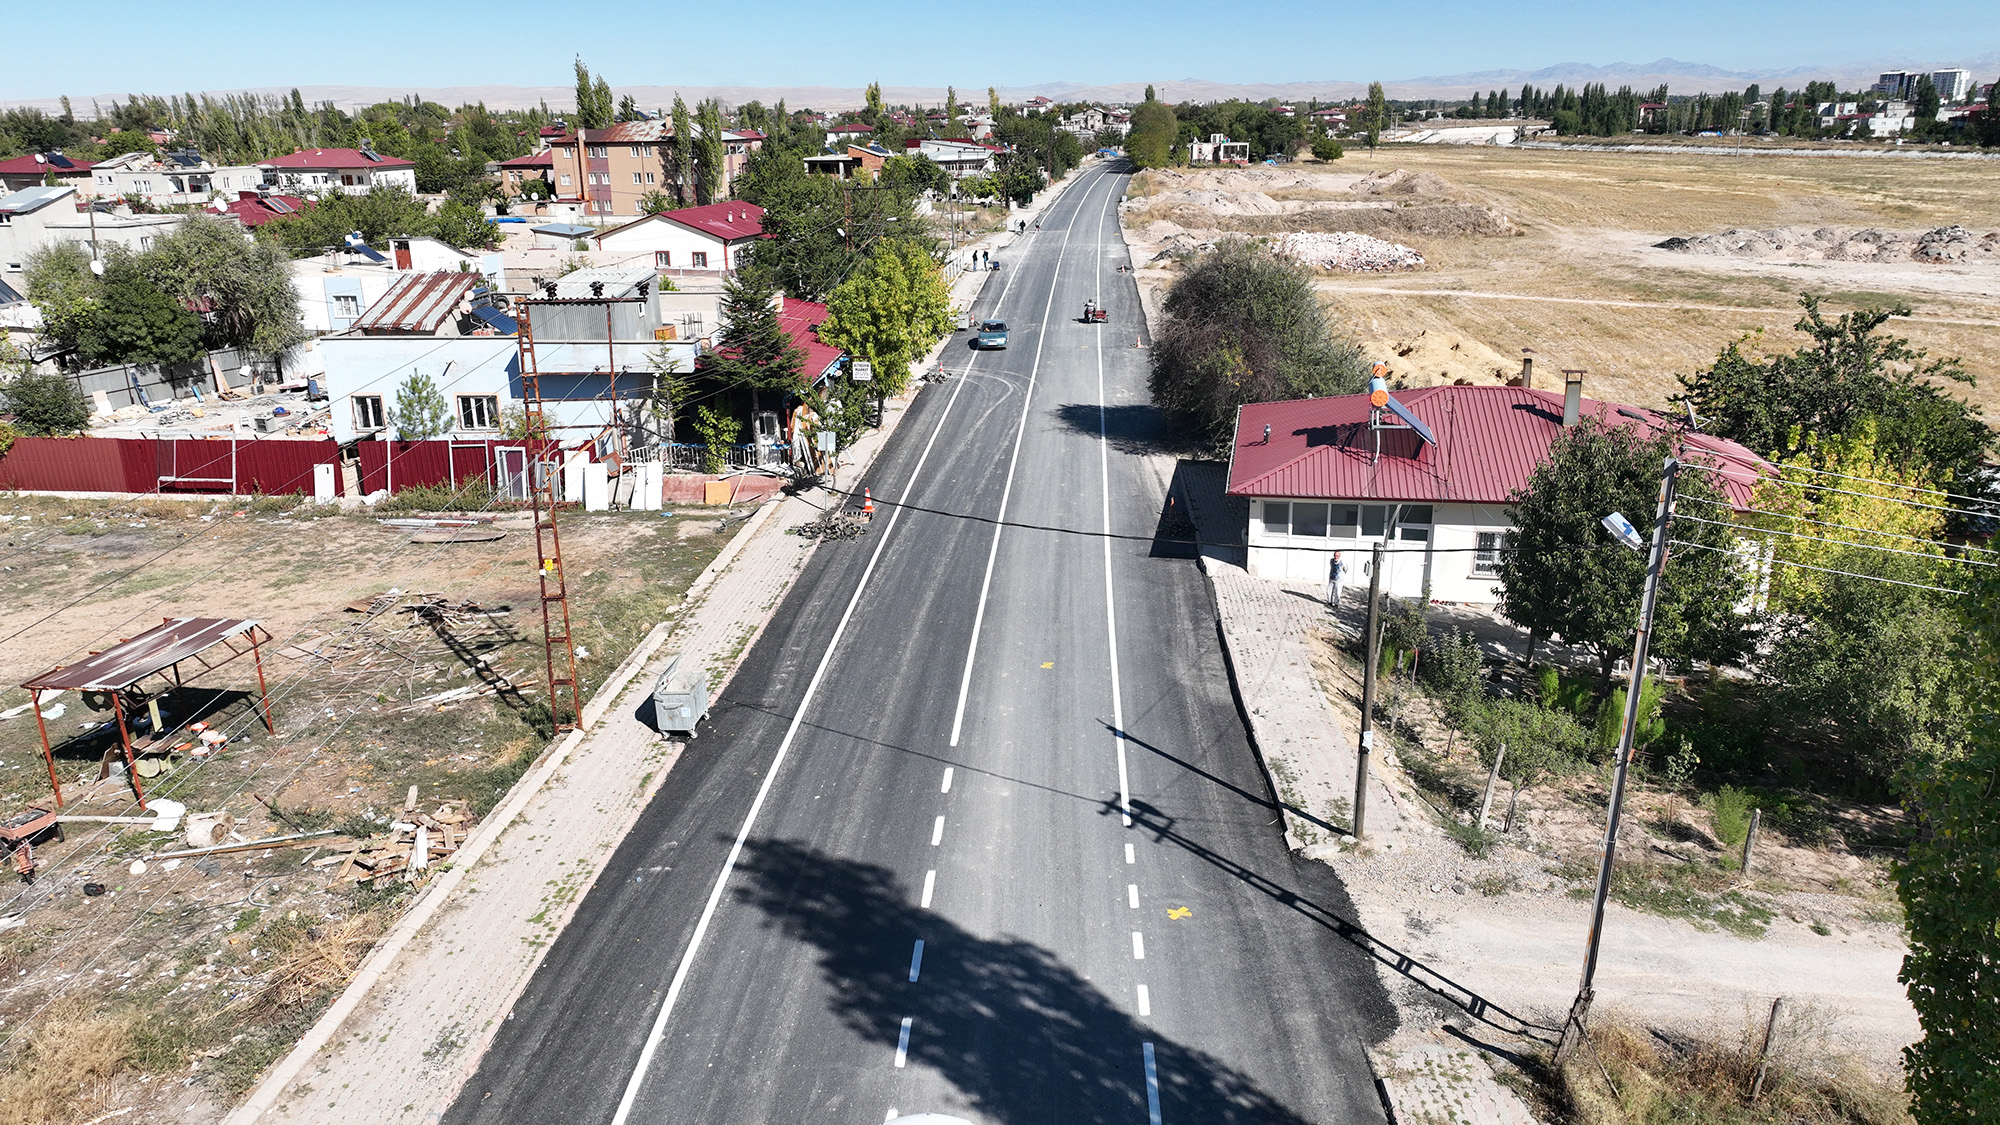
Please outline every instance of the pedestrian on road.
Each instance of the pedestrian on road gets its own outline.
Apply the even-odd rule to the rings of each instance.
[[[1328,601],[1331,608],[1337,611],[1340,606],[1340,589],[1346,570],[1342,553],[1334,552],[1330,561],[1328,580]]]

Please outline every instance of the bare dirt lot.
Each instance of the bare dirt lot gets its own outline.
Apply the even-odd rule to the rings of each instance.
[[[184,665],[190,690],[168,693],[169,680],[147,682],[170,731],[158,750],[196,739],[188,725],[198,720],[231,737],[213,756],[176,753],[141,758],[141,777],[155,805],[178,801],[191,816],[173,833],[140,824],[76,821],[34,847],[35,881],[8,876],[0,911],[0,1122],[74,1122],[130,1105],[129,1122],[211,1119],[313,1020],[426,876],[411,868],[413,825],[423,822],[438,863],[540,753],[549,738],[533,533],[525,513],[501,513],[494,542],[423,543],[366,515],[316,517],[285,502],[95,502],[0,496],[0,577],[11,600],[0,634],[0,681],[11,685],[177,616],[253,617],[272,635],[262,649],[276,736],[255,713],[256,668],[242,659],[209,676]],[[585,698],[654,624],[671,618],[688,584],[725,543],[715,511],[565,516],[562,539]],[[42,702],[70,815],[139,817],[116,753],[102,782],[111,717],[70,692]],[[51,795],[26,691],[0,692],[0,801],[8,816]],[[333,830],[298,843],[174,859],[156,854],[183,848],[200,812],[229,813],[218,843]]]
[[[2000,368],[2000,256],[1977,250],[2000,225],[2000,178],[1986,162],[1909,162],[1515,149],[1505,147],[1387,146],[1371,157],[1359,151],[1332,165],[1309,161],[1277,168],[1149,172],[1136,179],[1123,215],[1142,284],[1157,292],[1174,274],[1163,252],[1196,247],[1221,235],[1350,230],[1410,246],[1426,259],[1421,270],[1321,273],[1338,321],[1399,376],[1415,386],[1463,378],[1486,383],[1517,374],[1524,351],[1534,355],[1545,386],[1563,368],[1585,368],[1587,394],[1657,407],[1678,388],[1674,376],[1707,365],[1725,343],[1753,334],[1753,348],[1795,349],[1799,294],[1817,293],[1834,313],[1868,305],[1909,304],[1916,315],[1891,325],[1934,354],[1962,356],[1979,383],[1953,390],[1989,410],[2000,406],[2000,382],[1985,377]],[[1656,246],[1670,239],[1789,229],[1802,236],[1826,227],[1875,232],[1915,249],[1925,231],[1964,226],[1972,252],[1938,262],[1891,254],[1888,260],[1845,260],[1820,254],[1701,253]],[[1370,173],[1390,191],[1355,190]]]

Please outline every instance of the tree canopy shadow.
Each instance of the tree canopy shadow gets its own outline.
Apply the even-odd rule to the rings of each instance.
[[[1155,1047],[1162,1121],[1213,1124],[1301,1125],[1314,1120],[1382,1121],[1382,1112],[1370,1089],[1354,1090],[1354,1104],[1305,1117],[1220,1060],[1142,1025],[1052,952],[1022,939],[978,937],[915,905],[914,895],[883,867],[832,857],[793,841],[765,839],[749,843],[741,869],[748,877],[735,893],[791,938],[817,949],[818,964],[831,988],[832,1011],[854,1034],[891,1052],[898,1046],[904,1017],[912,1020],[907,1052],[911,1065],[930,1067],[956,1087],[981,1114],[1011,1125],[1054,1121],[1126,1125],[1147,1119],[1149,1109],[1142,1043]],[[919,982],[909,981],[912,942],[925,940]]]
[[[1056,422],[1072,432],[1092,436],[1103,435],[1118,453],[1130,455],[1192,455],[1200,450],[1201,444],[1195,435],[1153,404],[1121,404],[1100,406],[1094,403],[1066,403],[1052,407],[1051,414]]]

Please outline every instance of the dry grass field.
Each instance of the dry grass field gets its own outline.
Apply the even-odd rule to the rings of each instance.
[[[1532,350],[1542,386],[1565,368],[1585,368],[1587,394],[1656,406],[1676,389],[1674,375],[1706,365],[1732,339],[1762,331],[1758,348],[1794,349],[1799,294],[1819,293],[1830,311],[1903,302],[1916,314],[1894,328],[1934,354],[1959,355],[1980,381],[1962,393],[2000,417],[2000,263],[1796,261],[1675,253],[1653,247],[1665,238],[1743,229],[1834,226],[1914,231],[1959,224],[1981,236],[2000,227],[2000,165],[1987,161],[1542,151],[1462,146],[1397,146],[1327,164],[1201,173],[1198,185],[1214,191],[1264,191],[1274,200],[1339,200],[1348,181],[1372,171],[1401,168],[1442,179],[1442,190],[1397,202],[1395,211],[1328,209],[1275,214],[1231,214],[1241,208],[1213,206],[1202,223],[1188,202],[1146,201],[1125,212],[1129,232],[1161,217],[1191,228],[1261,234],[1292,230],[1361,230],[1417,248],[1430,263],[1422,271],[1394,274],[1322,274],[1338,320],[1411,384],[1515,375],[1524,349]],[[1444,206],[1479,205],[1504,217],[1509,234],[1436,233]],[[1326,190],[1281,184],[1302,174],[1327,173]],[[1157,177],[1141,177],[1133,196],[1160,193]]]

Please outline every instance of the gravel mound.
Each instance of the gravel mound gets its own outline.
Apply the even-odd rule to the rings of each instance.
[[[1833,261],[1889,263],[1913,260],[1931,263],[1944,263],[2000,259],[2000,231],[1979,237],[1959,225],[1920,232],[1885,231],[1873,228],[1824,227],[1818,228],[1790,227],[1761,230],[1730,229],[1717,234],[1672,237],[1654,245],[1658,248],[1681,253],[1793,261]]]
[[[1442,196],[1452,194],[1450,183],[1430,172],[1413,172],[1403,169],[1373,171],[1350,188],[1355,194],[1372,195],[1426,196]]]
[[[1297,232],[1280,236],[1274,248],[1279,254],[1318,268],[1363,272],[1391,272],[1421,268],[1426,264],[1423,256],[1412,248],[1370,236],[1349,231],[1328,233],[1314,232]]]

